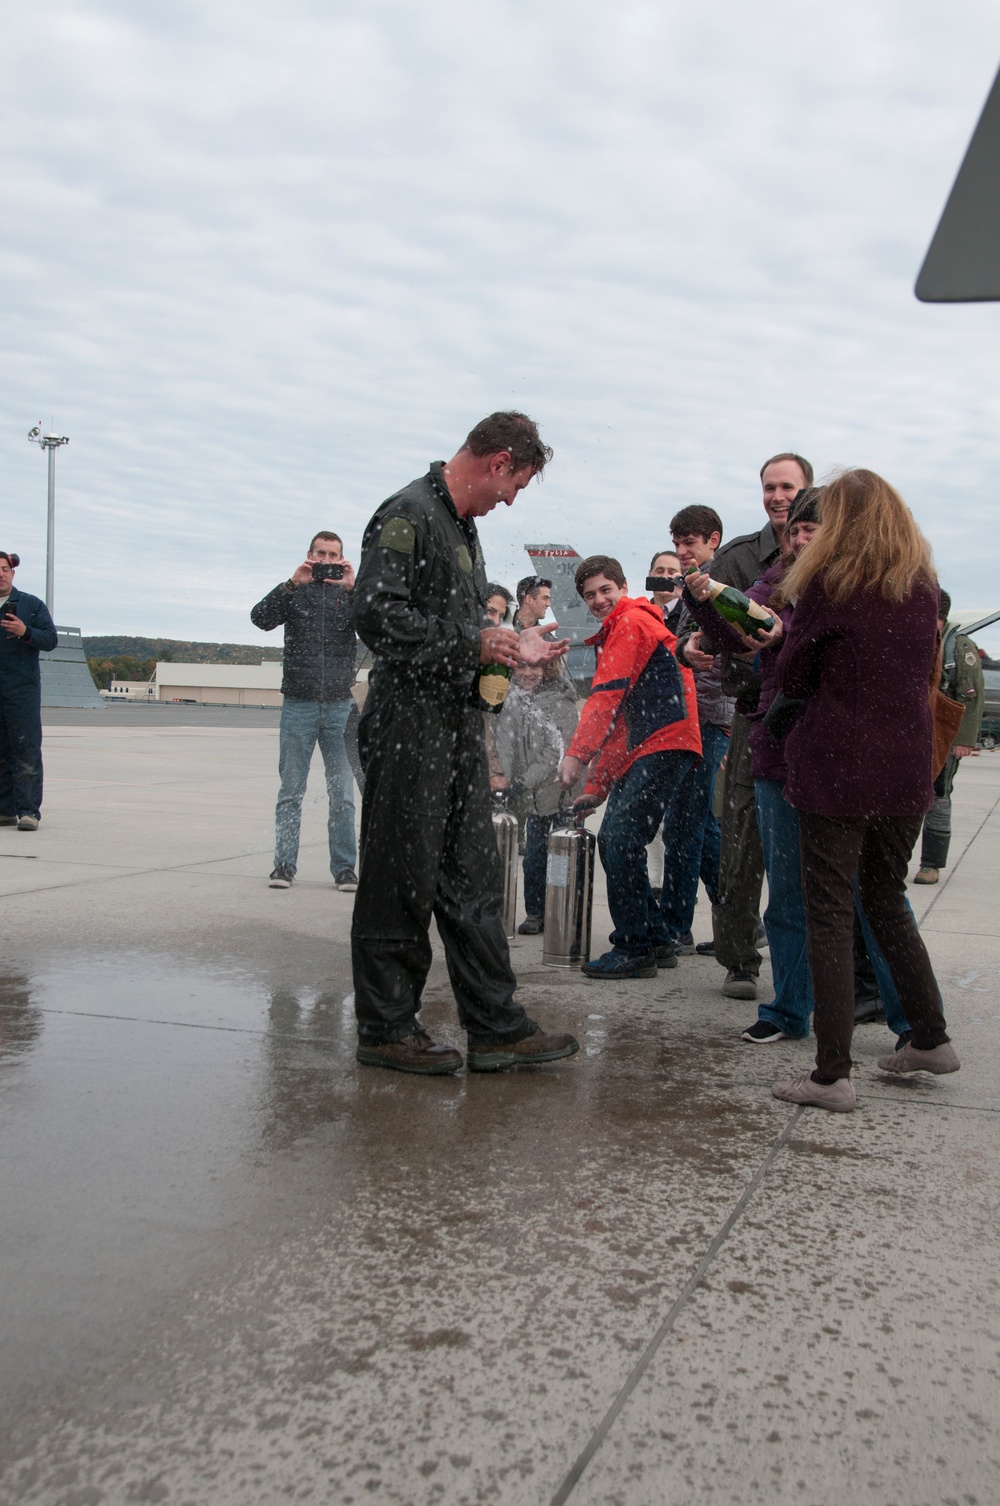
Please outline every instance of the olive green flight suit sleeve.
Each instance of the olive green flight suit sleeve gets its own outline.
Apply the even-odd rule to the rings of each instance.
[[[965,635],[959,634],[955,643],[955,667],[953,689],[950,694],[966,708],[954,742],[960,746],[974,747],[978,744],[981,728],[985,690],[981,659],[973,641]]]

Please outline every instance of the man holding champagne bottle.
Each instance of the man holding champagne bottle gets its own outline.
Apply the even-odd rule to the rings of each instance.
[[[728,971],[721,991],[729,997],[756,1000],[761,957],[757,944],[764,863],[757,821],[745,712],[755,710],[760,682],[751,664],[723,656],[723,687],[737,699],[724,775],[720,870],[720,905],[713,910],[714,955]],[[778,559],[781,537],[794,496],[813,482],[813,467],[807,459],[793,452],[783,452],[769,458],[759,470],[763,504],[768,519],[760,531],[735,538],[717,552],[711,572],[713,579],[744,592]]]
[[[361,826],[361,870],[351,930],[359,1063],[419,1074],[451,1073],[463,1065],[459,1051],[434,1043],[417,1018],[432,957],[429,928],[433,916],[442,942],[460,1021],[468,1036],[467,1066],[473,1071],[492,1071],[567,1057],[579,1049],[573,1036],[543,1034],[513,997],[516,985],[500,914],[502,878],[491,818],[479,680],[485,667],[549,662],[567,652],[568,641],[550,642],[555,625],[516,633],[511,627],[486,625],[487,580],[475,522],[502,503],[509,506],[552,457],[533,422],[520,412],[499,412],[477,424],[451,462],[439,462],[380,506],[366,529],[355,589],[354,626],[375,657],[358,742],[365,778]]]

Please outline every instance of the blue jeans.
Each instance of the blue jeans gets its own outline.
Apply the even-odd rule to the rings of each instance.
[[[697,897],[699,878],[703,881],[713,907],[719,903],[720,824],[712,809],[712,793],[716,776],[729,745],[729,736],[725,728],[712,724],[702,725],[702,758],[688,772],[663,824],[664,866],[661,906],[665,928],[669,937],[678,938],[691,931]]]
[[[677,750],[652,753],[640,758],[612,785],[597,842],[606,875],[609,907],[615,927],[609,938],[615,948],[631,956],[640,956],[671,939],[660,910],[653,899],[649,883],[645,849],[672,810],[687,774],[698,758],[694,752]]]
[[[758,1017],[778,1027],[785,1035],[797,1038],[808,1037],[813,1007],[813,994],[806,949],[806,920],[802,888],[798,813],[783,799],[783,782],[758,779],[755,783],[755,801],[768,885],[768,902],[763,918],[769,945],[775,998],[771,1004],[759,1006]]]
[[[344,733],[354,700],[349,696],[341,700],[321,703],[285,698],[282,707],[279,736],[279,770],[281,783],[276,810],[275,868],[285,867],[295,871],[297,863],[302,803],[313,753],[318,741],[325,768],[329,805],[328,828],[331,872],[335,875],[355,867],[357,856],[354,816],[353,780],[345,746]]]
[[[768,904],[763,917],[768,938],[775,995],[773,1002],[759,1007],[758,1016],[782,1030],[788,1036],[802,1038],[809,1034],[813,1005],[813,994],[806,949],[806,920],[802,890],[798,813],[783,799],[783,783],[759,779],[755,783],[756,807],[768,881]],[[855,902],[889,1028],[897,1035],[909,1028],[889,968],[861,908],[855,884]]]
[[[861,906],[858,894],[858,883],[855,879],[855,907],[861,926],[888,1027],[893,1033],[898,1035],[910,1029],[889,967]],[[904,902],[912,917],[912,908],[907,897]]]

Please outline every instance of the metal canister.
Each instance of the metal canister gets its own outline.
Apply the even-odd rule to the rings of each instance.
[[[516,928],[518,853],[518,818],[508,811],[495,807],[492,818],[503,875],[503,899],[502,920],[506,937],[510,939],[515,936]]]
[[[578,968],[590,953],[593,886],[596,845],[596,837],[584,826],[582,815],[576,821],[551,831],[548,841],[547,873],[544,926],[543,964],[555,967]]]

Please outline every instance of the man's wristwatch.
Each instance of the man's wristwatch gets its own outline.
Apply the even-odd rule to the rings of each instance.
[[[283,583],[283,586],[290,594],[297,590],[297,583],[290,578]]]

